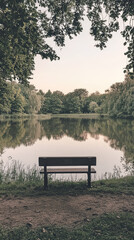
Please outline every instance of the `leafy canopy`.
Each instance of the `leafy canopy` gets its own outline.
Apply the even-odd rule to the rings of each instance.
[[[112,37],[112,33],[117,31],[120,27],[120,21],[123,20],[124,26],[121,33],[124,38],[124,45],[127,45],[127,50],[126,54],[128,59],[128,63],[125,70],[133,74],[134,70],[134,0],[9,0],[1,0],[0,3],[0,60],[0,79],[9,80],[15,79],[22,83],[27,84],[34,68],[34,56],[39,55],[43,58],[54,60],[59,59],[53,48],[47,43],[47,39],[52,38],[56,45],[61,47],[65,46],[65,39],[67,35],[71,39],[83,31],[82,22],[86,15],[91,24],[90,33],[96,42],[96,46],[101,49],[105,48],[108,40]]]

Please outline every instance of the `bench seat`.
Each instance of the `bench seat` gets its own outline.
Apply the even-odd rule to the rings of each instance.
[[[88,173],[88,167],[84,167],[86,168],[47,168],[47,174],[56,173],[54,174],[63,173]],[[96,173],[95,169],[93,168],[92,167],[90,173]],[[41,169],[40,173],[43,174],[44,174],[44,169],[45,168]]]

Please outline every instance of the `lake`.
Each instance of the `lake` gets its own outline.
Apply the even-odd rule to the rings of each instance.
[[[130,120],[96,119],[52,118],[48,120],[40,120],[34,119],[24,120],[0,121],[0,160],[4,162],[5,166],[15,160],[20,162],[26,167],[33,167],[34,165],[38,166],[38,157],[41,156],[97,156],[97,164],[95,168],[97,172],[93,178],[100,179],[105,176],[109,176],[112,174],[123,176],[132,172],[134,164],[134,120]],[[86,178],[86,176],[78,174],[77,178]],[[72,176],[64,176],[64,178],[72,178]],[[57,175],[57,178],[62,177]]]

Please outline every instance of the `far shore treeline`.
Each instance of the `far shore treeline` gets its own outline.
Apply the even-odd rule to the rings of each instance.
[[[0,81],[0,114],[49,114],[47,113],[56,114],[85,113],[91,113],[108,114],[112,117],[123,118],[134,118],[134,80],[127,75],[122,83],[116,83],[111,86],[110,89],[106,90],[104,94],[97,92],[91,94],[90,95],[86,89],[76,89],[72,92],[65,94],[58,90],[53,92],[49,91],[45,93],[41,90],[37,91],[34,85],[27,86],[14,82]]]

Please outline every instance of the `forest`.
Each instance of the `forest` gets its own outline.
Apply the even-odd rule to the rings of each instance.
[[[86,89],[76,89],[72,92],[65,94],[58,90],[53,92],[49,90],[45,93],[41,90],[36,90],[35,86],[33,85],[26,86],[22,84],[18,83],[14,81],[1,81],[0,88],[0,114],[57,114],[86,113],[90,113],[107,114],[111,117],[120,118],[134,118],[134,81],[127,73],[123,82],[113,84],[103,95],[98,92],[89,94]]]

